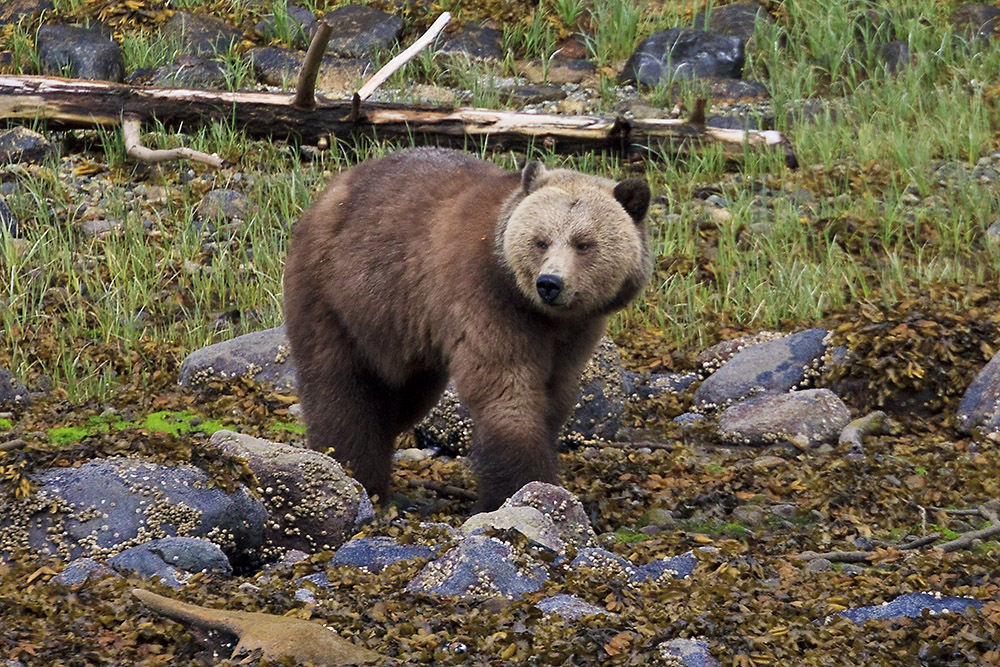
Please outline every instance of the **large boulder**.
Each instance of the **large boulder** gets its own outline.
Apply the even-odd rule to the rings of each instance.
[[[337,461],[321,453],[300,447],[265,440],[221,429],[213,434],[210,441],[212,446],[229,455],[244,458],[260,483],[258,490],[269,516],[265,533],[265,556],[276,555],[290,549],[298,549],[308,553],[338,548],[373,517],[373,508],[363,487],[345,473]]]
[[[1000,431],[1000,353],[997,353],[977,375],[966,391],[961,400],[958,407],[957,419],[959,427],[963,432],[970,433],[973,429],[980,428],[989,433]]]
[[[666,31],[655,33],[641,42],[627,61],[619,77],[620,81],[651,86],[671,83],[678,79],[706,78],[711,77],[737,79],[741,77],[744,64],[744,42],[738,37],[684,27],[677,27]]]
[[[15,499],[8,494],[0,496],[0,560],[9,559],[17,550],[24,549],[39,557],[58,557],[67,562],[78,557],[108,558],[154,539],[175,536],[205,538],[217,544],[236,567],[247,566],[259,559],[267,514],[262,503],[242,488],[230,493],[212,485],[208,474],[190,465],[162,465],[132,458],[117,457],[90,461],[76,468],[48,469],[37,476],[38,491],[26,499]]]
[[[123,55],[119,45],[96,28],[87,28],[57,24],[42,26],[37,32],[36,45],[42,73],[84,79],[104,80],[116,82],[123,82],[125,70]]]
[[[295,371],[291,360],[288,340],[283,326],[276,328],[247,334],[199,349],[186,357],[181,366],[179,381],[182,386],[198,388],[214,382],[228,382],[243,376],[282,393],[295,391]]]

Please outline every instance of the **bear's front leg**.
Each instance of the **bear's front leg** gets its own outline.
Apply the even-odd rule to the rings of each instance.
[[[551,425],[549,399],[546,394],[543,376],[532,382],[524,377],[534,373],[517,373],[508,368],[493,374],[481,368],[477,378],[455,378],[459,394],[470,409],[474,427],[470,454],[478,480],[479,498],[476,511],[492,511],[528,482],[535,481],[558,483],[557,429]]]

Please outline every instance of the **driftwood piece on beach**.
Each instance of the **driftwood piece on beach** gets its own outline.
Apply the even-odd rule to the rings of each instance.
[[[779,150],[789,166],[795,166],[795,155],[789,142],[779,132],[727,130],[709,127],[700,122],[660,119],[628,119],[607,117],[542,114],[475,108],[444,108],[368,102],[352,121],[352,100],[318,100],[313,108],[298,108],[288,93],[251,92],[149,87],[48,77],[0,75],[0,119],[44,120],[53,128],[119,127],[126,115],[150,122],[155,119],[167,127],[195,128],[213,119],[232,123],[250,136],[289,139],[312,143],[331,137],[343,138],[359,134],[388,139],[412,139],[415,143],[512,150],[526,150],[533,146],[561,153],[605,151],[621,155],[674,156],[700,152],[713,145],[720,146],[725,158],[741,162],[748,151]]]

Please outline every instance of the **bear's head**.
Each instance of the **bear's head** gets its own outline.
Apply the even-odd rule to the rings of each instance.
[[[573,316],[608,313],[625,306],[645,284],[652,270],[652,262],[644,222],[650,199],[649,185],[642,179],[630,179],[617,183],[607,179],[562,169],[549,170],[539,163],[531,163],[523,170],[520,189],[509,200],[498,226],[496,244],[502,261],[512,273],[520,290],[534,306],[547,314]]]

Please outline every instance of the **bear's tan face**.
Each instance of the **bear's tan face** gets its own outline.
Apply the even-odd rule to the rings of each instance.
[[[525,173],[524,189],[527,194],[515,207],[502,230],[501,242],[503,257],[515,276],[518,286],[528,299],[541,310],[553,314],[577,315],[600,311],[616,297],[627,278],[649,273],[641,220],[645,205],[637,223],[615,196],[615,182],[566,170],[547,170],[537,166],[533,174]]]

